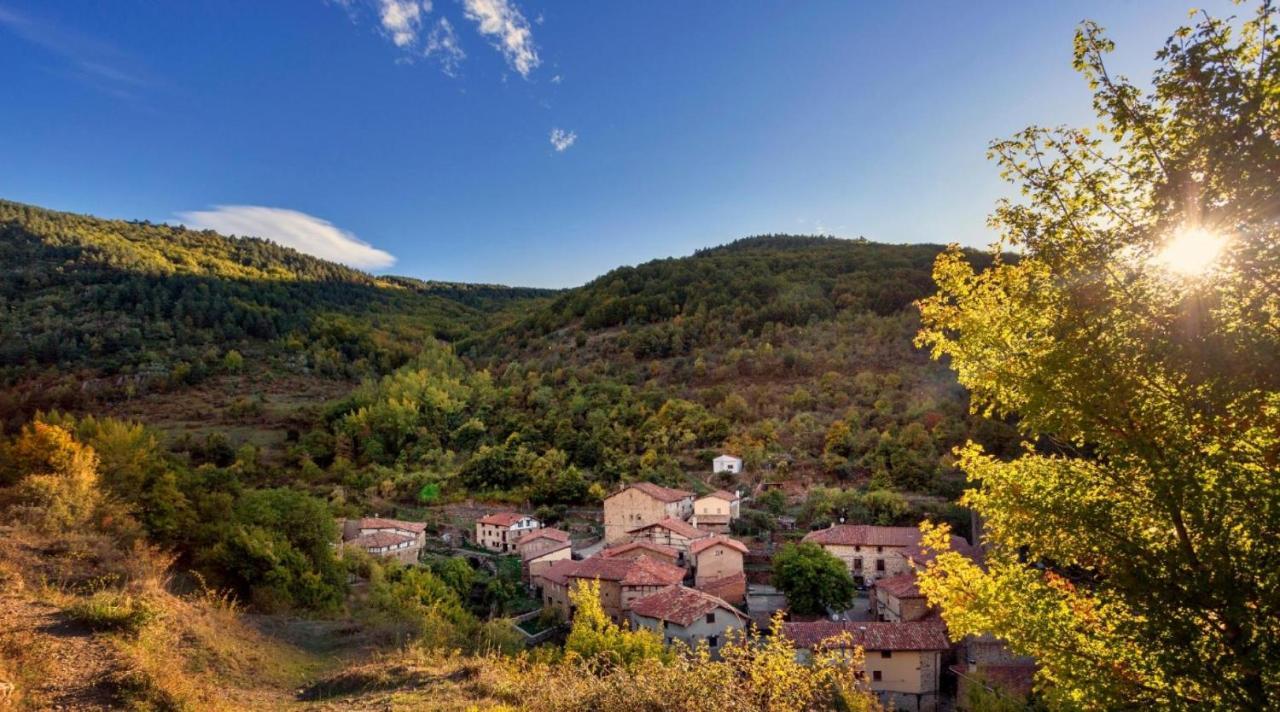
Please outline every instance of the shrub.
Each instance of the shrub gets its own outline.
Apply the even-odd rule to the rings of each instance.
[[[90,596],[77,600],[67,608],[66,612],[71,619],[98,631],[118,631],[134,635],[138,634],[148,625],[158,618],[159,610],[145,600],[131,594],[111,591],[100,591]]]

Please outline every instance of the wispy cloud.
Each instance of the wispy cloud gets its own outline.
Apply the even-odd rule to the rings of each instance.
[[[550,134],[549,140],[554,149],[558,152],[562,152],[573,146],[578,137],[575,131],[568,131],[558,128],[553,128]]]
[[[459,39],[452,25],[447,18],[441,17],[436,23],[428,36],[424,52],[426,56],[436,58],[442,70],[447,76],[456,77],[466,56],[460,44]]]
[[[423,14],[431,12],[431,2],[421,4],[416,0],[380,0],[379,19],[383,29],[397,47],[405,48],[416,44]]]
[[[59,26],[0,6],[0,29],[6,29],[22,39],[59,57],[66,65],[66,74],[107,93],[124,98],[131,96],[134,91],[153,84],[140,70],[125,68],[135,64],[127,55],[116,47],[73,29]]]
[[[540,64],[530,25],[518,8],[509,0],[464,0],[465,16],[477,23],[478,31],[489,38],[495,47],[502,53],[510,67],[525,78]]]
[[[216,205],[211,210],[183,212],[176,214],[181,223],[194,229],[209,229],[230,235],[262,237],[307,254],[362,269],[377,269],[389,267],[397,261],[394,256],[359,239],[353,233],[339,228],[328,221],[302,212],[288,209],[246,205]]]

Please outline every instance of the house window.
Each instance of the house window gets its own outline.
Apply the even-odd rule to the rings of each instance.
[[[876,571],[881,572],[885,572],[885,563],[883,559],[876,559]]]
[[[857,571],[861,571],[863,567],[863,562],[861,558],[857,558],[853,560],[853,569]]]
[[[872,679],[877,682],[882,680],[882,672],[878,670],[874,670],[872,674],[873,675]]]
[[[881,651],[881,657],[887,659],[892,657],[892,651],[890,650],[883,650],[885,651]]]
[[[715,615],[714,611],[706,614],[706,622],[710,624],[715,622]]]
[[[718,647],[718,635],[712,635],[707,637],[708,644],[710,648],[714,648]]]

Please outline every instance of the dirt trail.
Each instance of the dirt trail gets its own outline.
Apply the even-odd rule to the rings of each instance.
[[[66,620],[55,606],[5,592],[0,595],[0,657],[4,658],[17,679],[4,681],[16,686],[15,697],[20,696],[28,708],[59,710],[96,710],[109,708],[113,704],[111,677],[120,667],[116,654],[102,641],[94,637],[89,629]],[[13,702],[0,700],[0,710]]]

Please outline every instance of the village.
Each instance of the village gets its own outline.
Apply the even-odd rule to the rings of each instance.
[[[990,637],[952,639],[937,610],[931,606],[917,585],[917,572],[929,564],[934,554],[922,546],[919,528],[838,522],[807,532],[786,530],[757,535],[734,535],[747,503],[769,489],[766,482],[749,494],[739,489],[713,489],[700,493],[643,482],[624,484],[604,498],[598,528],[563,530],[527,512],[495,510],[475,517],[469,527],[437,532],[438,541],[429,541],[428,523],[376,517],[341,522],[343,547],[414,566],[434,547],[445,546],[467,557],[473,566],[493,566],[502,558],[519,562],[522,583],[534,607],[509,619],[530,646],[556,640],[576,614],[572,594],[588,582],[598,587],[602,611],[618,625],[656,630],[665,642],[705,647],[713,658],[733,633],[753,627],[767,634],[782,634],[794,647],[797,660],[807,663],[815,652],[847,647],[863,649],[865,682],[883,703],[899,710],[967,709],[971,686],[1016,703],[1030,695],[1035,661],[1012,653],[1001,641]],[[816,545],[843,563],[857,588],[852,607],[807,615],[792,610],[786,594],[773,581],[772,558],[788,540]],[[731,482],[744,473],[742,459],[725,453],[713,460],[712,475]],[[952,535],[951,549],[982,563],[982,545]],[[783,524],[793,529],[795,518],[781,517]]]

